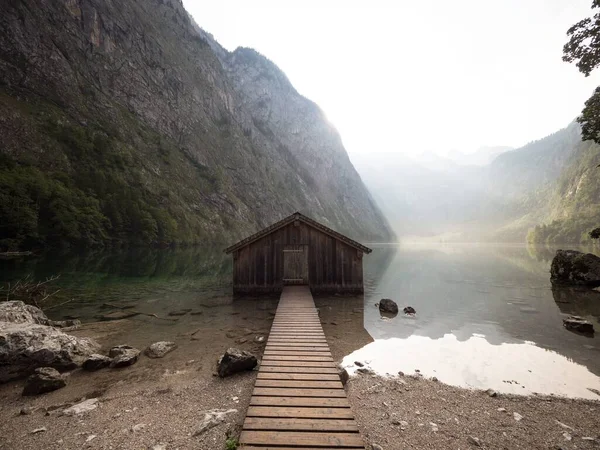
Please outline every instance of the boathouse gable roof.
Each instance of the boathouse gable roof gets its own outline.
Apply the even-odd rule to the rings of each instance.
[[[306,216],[296,211],[295,213],[275,223],[252,235],[225,249],[225,253],[229,254],[254,242],[271,233],[292,223],[297,220],[306,224],[311,227],[367,254],[371,253],[371,249],[361,244]]]

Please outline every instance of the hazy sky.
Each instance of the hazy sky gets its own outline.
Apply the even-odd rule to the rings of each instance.
[[[517,147],[562,128],[578,115],[585,101],[600,82],[600,70],[586,79],[573,65],[562,62],[562,47],[566,41],[566,29],[590,13],[592,0],[461,0],[397,1],[224,0],[182,0],[196,22],[229,50],[242,46],[254,48],[277,64],[285,73],[300,93],[317,102],[340,132],[349,153],[390,152],[412,155],[425,151],[444,153],[452,149],[470,152],[482,145],[508,145]]]

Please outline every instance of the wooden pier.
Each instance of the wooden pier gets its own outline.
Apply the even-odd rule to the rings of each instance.
[[[268,340],[240,438],[240,443],[245,450],[269,450],[302,449],[309,450],[365,449],[364,445],[328,346],[312,296],[307,286],[285,286],[283,290]]]

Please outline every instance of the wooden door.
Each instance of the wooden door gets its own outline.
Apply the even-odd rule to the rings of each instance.
[[[283,284],[287,285],[294,284],[308,284],[308,246],[304,245],[285,245],[283,251],[283,264],[284,268],[283,273]]]

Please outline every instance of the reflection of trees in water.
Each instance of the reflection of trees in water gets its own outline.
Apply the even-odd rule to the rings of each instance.
[[[571,245],[567,244],[564,246],[550,246],[538,245],[530,243],[526,246],[530,256],[540,261],[549,262],[553,259],[556,253],[557,249],[566,249],[575,250],[586,253],[591,253],[600,256],[600,250],[599,246],[594,244],[576,245]]]
[[[545,246],[540,246],[533,244],[528,244],[527,248],[529,255],[539,261],[548,262],[552,260],[556,252],[556,249]]]
[[[160,279],[174,277],[196,278],[205,277],[217,279],[230,277],[232,269],[231,258],[224,254],[221,248],[195,247],[191,248],[171,249],[164,250],[144,248],[129,249],[124,251],[96,251],[75,253],[48,253],[37,257],[0,261],[0,269],[5,282],[16,279],[28,274],[33,274],[34,279],[43,279],[47,276],[61,274],[61,283],[72,281],[84,284],[104,281],[108,279],[135,278]]]

